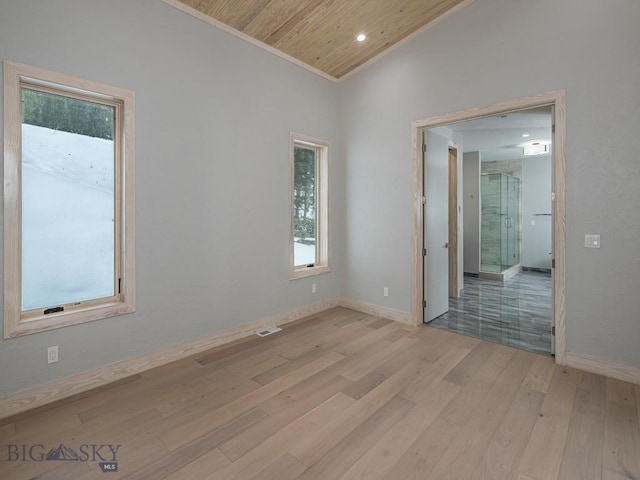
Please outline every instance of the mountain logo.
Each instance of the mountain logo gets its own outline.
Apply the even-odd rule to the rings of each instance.
[[[79,457],[77,453],[72,449],[68,447],[61,443],[58,447],[52,449],[46,454],[45,459],[47,461],[79,461]]]
[[[28,461],[39,462],[52,461],[91,462],[97,462],[100,468],[103,473],[118,472],[118,464],[117,455],[122,445],[120,444],[81,444],[72,448],[61,443],[56,447],[49,449],[42,444],[6,444],[6,457],[3,459],[9,462],[24,462]],[[0,453],[0,462],[3,460]]]

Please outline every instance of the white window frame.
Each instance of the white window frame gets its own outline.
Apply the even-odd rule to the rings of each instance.
[[[322,274],[330,271],[329,260],[329,182],[328,178],[329,162],[329,152],[330,144],[325,141],[295,132],[290,132],[290,177],[289,200],[290,232],[289,238],[290,248],[290,276],[291,280]],[[295,248],[294,239],[294,177],[295,159],[294,150],[297,145],[317,150],[316,166],[316,261],[312,267],[304,265],[296,267],[294,263],[294,252]]]
[[[135,312],[135,267],[134,148],[134,95],[131,91],[25,65],[4,61],[4,235],[4,335],[5,339]],[[45,89],[59,95],[91,100],[114,106],[116,111],[115,138],[116,161],[115,214],[116,281],[119,285],[114,296],[65,306],[63,311],[44,315],[44,310],[22,311],[22,249],[21,228],[22,113],[21,90],[24,86],[36,89]]]

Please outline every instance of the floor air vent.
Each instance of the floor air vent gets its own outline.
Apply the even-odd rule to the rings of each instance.
[[[258,336],[263,337],[276,333],[282,330],[283,329],[276,327],[274,327],[269,329],[257,332],[256,333]]]

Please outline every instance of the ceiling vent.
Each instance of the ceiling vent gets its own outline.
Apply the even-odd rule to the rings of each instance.
[[[542,144],[538,142],[535,142],[529,145],[525,145],[523,148],[523,154],[526,156],[543,155],[549,153],[549,145],[545,144]]]

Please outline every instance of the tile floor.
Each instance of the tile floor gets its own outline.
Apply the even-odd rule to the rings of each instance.
[[[464,288],[459,299],[450,299],[448,312],[430,322],[431,326],[437,327],[530,351],[545,354],[551,354],[552,284],[551,274],[527,271],[519,274],[504,283],[465,275],[464,280]]]

